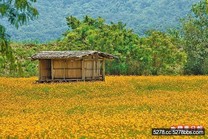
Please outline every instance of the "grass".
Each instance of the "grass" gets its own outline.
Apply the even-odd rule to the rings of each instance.
[[[174,125],[201,125],[208,129],[208,76],[147,76],[107,76],[106,82],[84,82],[62,83],[40,84],[35,83],[36,78],[0,78],[0,138],[88,138],[153,138],[151,131],[152,128],[167,128]],[[183,136],[186,138],[195,137],[193,136]],[[207,135],[200,138],[208,137]]]

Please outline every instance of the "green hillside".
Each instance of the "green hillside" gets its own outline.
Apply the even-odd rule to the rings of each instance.
[[[13,39],[17,41],[36,40],[44,42],[56,39],[60,37],[68,28],[66,22],[65,17],[72,15],[81,18],[85,15],[89,15],[93,17],[97,17],[99,16],[103,18],[108,22],[112,21],[114,22],[121,21],[127,24],[127,27],[133,28],[136,33],[142,34],[149,29],[153,29],[164,30],[171,27],[179,27],[179,19],[186,16],[189,11],[192,4],[198,2],[198,0],[182,0],[178,1],[174,0],[139,0],[107,0],[109,1],[103,0],[69,0],[47,1],[43,1],[39,0],[36,4],[36,8],[38,9],[40,14],[38,19],[29,23],[25,26],[20,27],[18,31],[12,26],[11,26],[3,19],[4,25],[8,28],[7,32],[11,35]]]

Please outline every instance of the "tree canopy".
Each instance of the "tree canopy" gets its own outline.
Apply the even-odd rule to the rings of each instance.
[[[38,15],[38,11],[32,5],[32,3],[36,2],[36,0],[0,0],[0,18],[2,19],[6,19],[9,23],[13,25],[17,28],[22,25],[26,23],[30,20],[32,20]],[[10,68],[11,70],[14,69],[15,65],[14,60],[15,60],[12,54],[12,50],[10,46],[9,47],[9,42],[10,36],[6,33],[6,29],[1,23],[0,25],[0,59],[3,59],[4,62],[3,63],[6,61],[10,62]],[[6,67],[5,64],[4,66]]]
[[[171,74],[176,74],[180,72],[183,67],[185,60],[185,54],[173,40],[173,37],[164,33],[157,31],[152,31],[148,33],[146,37],[141,38],[135,33],[131,29],[127,29],[125,24],[122,23],[122,22],[106,24],[104,19],[100,17],[95,19],[86,15],[83,20],[80,20],[75,17],[71,16],[67,18],[67,25],[69,26],[69,30],[64,34],[63,40],[61,40],[59,45],[63,47],[57,49],[59,50],[97,50],[110,53],[119,56],[119,60],[107,63],[107,72],[111,74],[137,74],[141,75],[144,74],[148,75]]]
[[[187,74],[207,74],[208,72],[208,19],[207,6],[208,4],[206,0],[203,0],[198,3],[192,6],[192,13],[186,18],[184,19],[183,24],[183,32],[185,44],[185,49],[188,56],[187,59],[187,63],[185,67],[186,70],[185,70]]]

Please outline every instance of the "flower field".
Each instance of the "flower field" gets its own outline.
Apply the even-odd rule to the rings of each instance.
[[[168,128],[174,125],[201,125],[208,129],[208,76],[158,76],[154,77],[136,76],[107,76],[105,82],[83,82],[59,83],[39,84],[35,83],[36,78],[0,78],[0,138],[108,138],[163,138],[160,136],[151,136],[151,128]],[[192,138],[208,138],[208,134],[204,136],[192,136]],[[191,136],[182,136],[189,139]],[[174,136],[174,138],[180,138],[181,136]],[[167,135],[162,137],[167,138]]]

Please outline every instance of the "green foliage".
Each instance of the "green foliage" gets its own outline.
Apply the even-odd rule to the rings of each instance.
[[[26,23],[30,20],[33,20],[38,14],[37,10],[33,7],[31,6],[31,2],[36,2],[36,0],[29,0],[31,1],[23,0],[0,0],[0,18],[6,18],[10,24],[14,25],[17,29],[20,25],[22,25]],[[9,40],[10,36],[7,34],[6,33],[6,28],[2,25],[0,23],[0,57],[2,62],[0,65],[2,71],[0,72],[3,73],[9,70],[9,74],[17,73],[18,70],[20,75],[21,70],[22,72],[20,63],[17,63],[20,61],[14,61],[16,60],[14,55],[12,49],[9,44]]]
[[[16,67],[14,60],[15,61],[11,47],[9,47],[9,36],[10,35],[6,34],[6,30],[4,26],[0,25],[0,68],[1,66],[0,71],[1,73],[3,71],[11,73],[13,69],[17,68]]]
[[[158,75],[165,74],[182,74],[183,72],[183,66],[185,62],[186,56],[185,52],[180,47],[180,43],[176,43],[175,39],[171,36],[167,34],[161,32],[155,31],[151,31],[147,33],[147,36],[141,39],[140,53],[137,54],[140,55],[139,70],[140,71],[144,74]]]
[[[0,0],[0,12],[1,16],[7,18],[9,22],[17,28],[21,25],[22,25],[29,21],[29,20],[33,20],[38,14],[38,12],[35,8],[31,6],[31,2],[36,2],[36,0],[29,0],[31,1],[25,0]]]
[[[37,75],[37,61],[32,62],[27,58],[39,51],[50,50],[96,50],[105,52],[113,54],[119,57],[119,59],[111,61],[107,61],[106,66],[106,70],[107,74],[139,75],[150,75],[173,74],[183,74],[183,66],[185,62],[186,55],[181,47],[181,41],[178,37],[176,32],[172,33],[171,35],[157,31],[151,31],[147,33],[145,37],[140,37],[131,30],[126,28],[126,25],[120,22],[107,24],[103,18],[93,18],[86,15],[82,21],[72,16],[67,18],[67,23],[69,27],[68,31],[64,33],[64,38],[58,41],[46,44],[34,44],[34,42],[24,44],[18,43],[12,43],[12,47],[14,50],[15,59],[20,62],[15,64],[21,68],[12,75],[17,76],[32,76]],[[8,74],[5,72],[1,72],[5,75]],[[3,69],[1,65],[0,69]]]
[[[85,16],[83,20],[80,20],[72,16],[67,18],[67,25],[71,28],[64,35],[64,39],[60,41],[61,48],[57,48],[57,50],[97,50],[110,53],[118,56],[120,60],[116,60],[111,62],[107,62],[107,67],[106,71],[110,74],[125,74],[148,75],[171,74],[177,74],[182,73],[183,64],[185,63],[185,59],[186,55],[181,49],[178,43],[174,43],[174,38],[164,33],[156,31],[153,31],[148,34],[147,33],[147,37],[140,38],[131,29],[126,29],[126,25],[120,22],[108,24],[105,23],[104,19],[100,18],[95,19],[88,16]]]
[[[126,74],[130,72],[128,72],[129,66],[125,63],[129,61],[133,58],[132,55],[133,49],[137,49],[137,44],[139,40],[138,36],[131,30],[126,29],[124,24],[120,22],[116,24],[114,23],[109,24],[109,25],[105,23],[105,20],[99,17],[100,18],[95,19],[88,16],[85,16],[85,17],[82,21],[72,16],[67,18],[67,23],[71,30],[67,31],[64,35],[64,39],[59,43],[62,47],[58,49],[61,50],[97,50],[114,54],[119,56],[119,60],[111,63],[107,63],[107,72],[113,74]]]
[[[8,46],[7,48],[9,41],[8,43],[9,37],[9,36],[10,35],[6,34],[6,30],[4,26],[0,25],[0,53],[4,54],[5,56],[8,52]]]
[[[183,29],[185,44],[185,49],[188,57],[187,58],[187,63],[185,67],[185,72],[188,74],[208,74],[207,70],[208,66],[207,67],[208,55],[208,13],[206,12],[207,8],[207,4],[206,0],[203,0],[198,3],[192,6],[192,12],[183,22]]]

